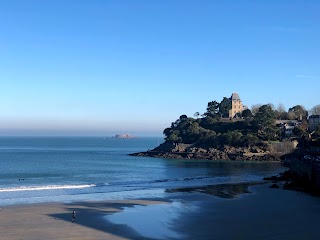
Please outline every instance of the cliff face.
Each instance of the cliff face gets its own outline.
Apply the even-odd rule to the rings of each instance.
[[[151,151],[129,154],[132,156],[138,156],[157,157],[161,158],[184,159],[196,159],[219,160],[224,160],[247,161],[280,161],[280,155],[276,154],[270,153],[269,148],[265,146],[260,147],[256,146],[245,148],[238,148],[226,146],[222,149],[218,149],[212,148],[207,149],[199,147],[197,147],[192,144],[174,144],[169,142],[165,142]]]

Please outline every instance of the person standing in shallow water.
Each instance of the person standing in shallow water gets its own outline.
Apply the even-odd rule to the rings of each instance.
[[[76,214],[76,212],[74,210],[72,213],[72,222],[74,222]]]

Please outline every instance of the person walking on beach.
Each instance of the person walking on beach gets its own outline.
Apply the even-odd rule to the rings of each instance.
[[[74,222],[76,214],[76,212],[74,210],[72,213],[72,222]]]

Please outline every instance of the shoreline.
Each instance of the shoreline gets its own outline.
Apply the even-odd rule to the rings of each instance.
[[[319,198],[300,192],[281,189],[275,189],[269,188],[273,181],[266,181],[257,183],[249,183],[227,184],[168,190],[162,199],[134,199],[91,201],[84,201],[69,203],[43,203],[3,206],[0,211],[0,238],[8,240],[60,239],[70,240],[77,239],[200,239],[246,239],[250,238],[277,239],[289,238],[296,239],[306,236],[310,239],[317,235],[317,220],[320,216]],[[163,226],[162,235],[153,230]],[[75,223],[72,223],[72,211],[76,211]],[[296,224],[300,224],[297,230]]]

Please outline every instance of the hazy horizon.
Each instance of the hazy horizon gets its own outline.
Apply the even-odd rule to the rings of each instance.
[[[50,131],[46,129],[33,130],[27,129],[14,129],[4,130],[0,129],[0,138],[13,137],[97,137],[101,138],[108,137],[113,137],[118,134],[128,134],[138,138],[150,137],[159,138],[164,138],[164,135],[157,132],[138,132],[132,131],[128,132],[120,131],[113,131],[109,132],[98,130],[94,131],[90,130],[84,131],[83,129],[75,130],[76,131],[64,130],[58,129]]]
[[[271,1],[255,3],[250,1],[238,1],[218,2],[206,0],[166,1],[129,0],[117,1],[63,1],[13,0],[0,3],[0,136],[111,136],[115,134],[128,133],[138,136],[162,136],[162,131],[183,114],[191,116],[196,112],[204,113],[208,102],[214,100],[221,101],[223,97],[230,97],[233,92],[238,92],[244,104],[250,107],[255,104],[284,104],[287,109],[298,104],[304,105],[308,110],[319,103],[320,72],[319,23],[320,1]]]

